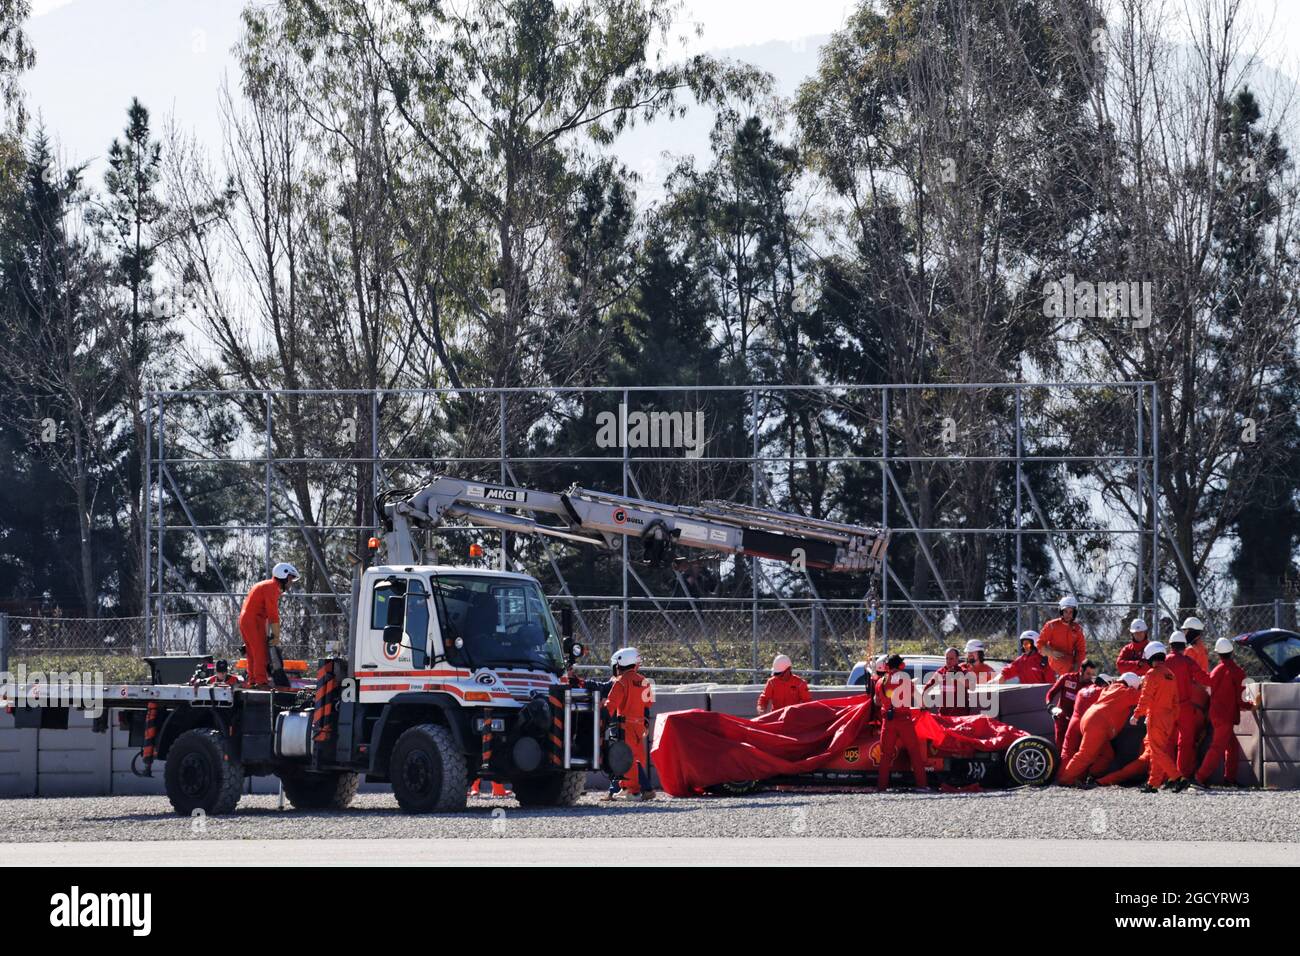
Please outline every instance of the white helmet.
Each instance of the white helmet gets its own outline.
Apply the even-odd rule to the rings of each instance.
[[[1148,632],[1148,626],[1143,618],[1135,618],[1130,624],[1129,629],[1131,633]]]
[[[1225,637],[1220,637],[1215,644],[1215,652],[1221,654],[1231,654],[1234,650],[1234,646],[1232,641]]]
[[[1137,674],[1133,672],[1126,672],[1121,675],[1121,679],[1130,687],[1138,687],[1141,682],[1141,677]]]
[[[985,652],[985,646],[983,642],[977,639],[971,639],[966,642],[964,652],[966,653],[981,652]]]
[[[1177,644],[1187,644],[1188,642],[1185,633],[1181,630],[1174,630],[1168,638],[1168,642],[1170,645]]]
[[[640,656],[638,650],[633,647],[625,647],[618,650],[612,655],[611,662],[613,666],[628,667],[640,664]]]
[[[789,670],[792,666],[792,662],[791,658],[784,654],[777,654],[774,658],[772,665],[771,672],[774,676]]]
[[[1018,640],[1022,643],[1027,640],[1037,643],[1036,642],[1039,636],[1039,632],[1031,629],[1029,629],[1022,632]]]
[[[1200,619],[1194,616],[1188,616],[1180,626],[1184,630],[1188,630],[1205,631],[1205,625]]]
[[[1145,659],[1149,660],[1157,654],[1166,654],[1167,650],[1165,645],[1157,641],[1153,641],[1148,643],[1144,651],[1144,655]]]
[[[273,578],[281,580],[291,577],[298,578],[300,575],[295,566],[287,562],[280,562],[273,567],[272,574]]]
[[[1077,609],[1079,605],[1076,597],[1072,595],[1063,596],[1058,603],[1058,609],[1063,610],[1070,608]]]

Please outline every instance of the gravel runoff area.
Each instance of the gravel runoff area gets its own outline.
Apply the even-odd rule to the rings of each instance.
[[[234,815],[195,819],[176,817],[164,796],[0,799],[0,842],[422,838],[723,838],[858,837],[1197,841],[1295,843],[1300,863],[1300,791],[1225,791],[1143,794],[1132,788],[1071,789],[1052,787],[967,794],[834,792],[766,792],[739,797],[667,798],[635,803],[603,801],[598,793],[588,793],[577,806],[563,809],[521,809],[513,799],[471,798],[466,812],[417,816],[402,814],[391,794],[363,794],[344,812],[279,811],[276,796],[244,796]]]

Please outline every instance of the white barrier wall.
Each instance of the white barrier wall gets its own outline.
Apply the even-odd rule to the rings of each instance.
[[[1261,704],[1258,716],[1260,731],[1258,742],[1260,751],[1257,762],[1264,787],[1268,789],[1300,789],[1300,684],[1261,684]]]
[[[34,796],[37,788],[37,729],[15,729],[13,716],[0,708],[0,796]]]

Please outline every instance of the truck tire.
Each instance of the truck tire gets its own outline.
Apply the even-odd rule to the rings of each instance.
[[[1052,743],[1044,738],[1032,735],[1019,738],[1007,747],[1004,756],[1006,773],[1012,783],[1018,786],[1042,786],[1047,784],[1052,777],[1057,765],[1057,755]]]
[[[519,804],[524,807],[545,807],[574,806],[585,791],[586,773],[579,771],[554,773],[512,781],[512,785]]]
[[[244,778],[242,763],[231,755],[224,737],[219,730],[195,728],[180,734],[172,744],[166,757],[164,778],[167,795],[177,814],[189,816],[199,809],[212,816],[233,812],[239,800]]]
[[[295,808],[301,810],[343,810],[348,808],[356,794],[359,781],[358,773],[336,771],[319,773],[307,772],[285,772],[280,775],[286,797]]]
[[[468,784],[466,758],[457,748],[450,733],[445,727],[430,723],[408,728],[397,740],[389,761],[389,776],[400,807],[407,813],[420,813],[461,810],[466,806]]]

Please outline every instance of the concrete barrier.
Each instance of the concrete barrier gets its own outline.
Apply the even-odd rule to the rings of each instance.
[[[1264,710],[1300,710],[1300,683],[1262,683],[1257,685],[1259,692],[1259,702]]]
[[[92,720],[81,711],[69,710],[67,730],[52,730],[42,729],[37,731],[37,794],[44,796],[78,796],[99,795],[106,792],[105,786],[111,777],[112,751],[107,735],[93,733]]]
[[[12,797],[35,796],[37,787],[37,729],[15,729],[13,716],[0,708],[0,797]]]
[[[750,717],[756,716],[757,699],[763,689],[763,685],[745,685],[710,690],[708,710],[735,716]]]

